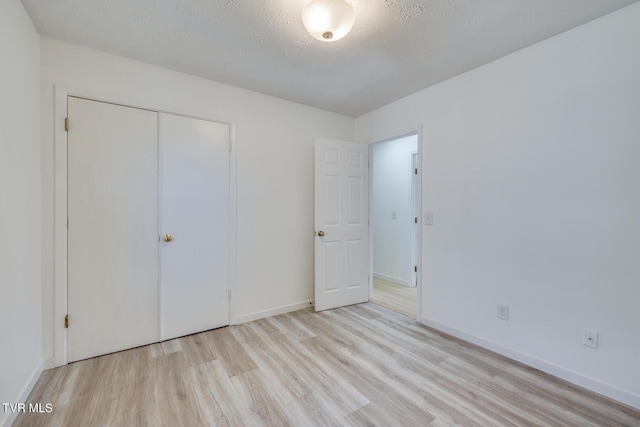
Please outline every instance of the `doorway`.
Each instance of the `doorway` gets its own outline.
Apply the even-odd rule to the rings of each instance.
[[[415,319],[418,317],[418,301],[419,231],[419,202],[418,133],[371,144],[371,179],[372,269],[373,275],[371,301],[394,311]]]

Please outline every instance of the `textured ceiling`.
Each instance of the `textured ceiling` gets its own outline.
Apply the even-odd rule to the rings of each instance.
[[[637,0],[348,0],[356,9],[356,20],[352,32],[343,39],[333,43],[318,42],[305,32],[300,16],[303,8],[309,0],[21,0],[42,35],[290,100],[352,116],[358,116],[405,96],[633,3]]]

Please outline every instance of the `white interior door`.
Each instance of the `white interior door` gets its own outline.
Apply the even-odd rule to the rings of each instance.
[[[68,334],[68,361],[71,362],[158,341],[158,201],[157,132],[158,116],[155,112],[72,97],[68,97],[68,115],[71,124],[68,136],[68,308],[70,319]]]
[[[315,146],[314,168],[315,206],[315,307],[318,311],[369,301],[368,200],[368,145],[325,139],[317,139]]]
[[[230,134],[228,125],[209,121],[162,113],[160,121],[161,191],[161,337],[164,340],[222,326],[229,325],[229,160]]]

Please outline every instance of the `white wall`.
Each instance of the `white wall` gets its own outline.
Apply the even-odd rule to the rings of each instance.
[[[418,123],[423,123],[423,210],[434,212],[434,226],[423,226],[423,321],[640,408],[640,306],[640,54],[640,2],[617,12],[415,94],[356,119],[357,140],[368,141]],[[600,331],[600,346],[596,351],[581,344],[583,327]],[[512,316],[508,322],[496,319],[496,305],[509,304]]]
[[[413,171],[412,154],[417,152],[417,135],[377,143],[372,145],[373,158],[372,167],[373,172],[372,181],[373,245],[373,273],[378,277],[404,285],[411,285],[411,251],[414,214],[413,209],[412,186]],[[397,213],[394,220],[392,212]]]
[[[238,268],[236,305],[239,322],[306,305],[313,299],[313,146],[316,136],[351,140],[354,136],[354,119],[142,63],[49,39],[42,38],[42,107],[44,139],[44,229],[44,353],[47,360],[53,356],[53,173],[53,98],[54,84],[175,108],[204,115],[228,118],[237,124],[237,252]]]
[[[41,158],[39,92],[39,36],[19,0],[3,0],[0,4],[0,51],[3,55],[0,72],[0,168],[0,403],[23,402],[33,383],[42,368],[41,345],[41,207]],[[0,408],[0,425],[5,425],[13,417]]]

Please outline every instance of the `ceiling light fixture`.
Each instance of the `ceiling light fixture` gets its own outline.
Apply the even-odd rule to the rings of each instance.
[[[336,41],[344,37],[352,28],[355,18],[355,13],[353,7],[344,0],[314,0],[305,7],[302,13],[302,18],[304,26],[311,36],[321,41],[328,42]]]

